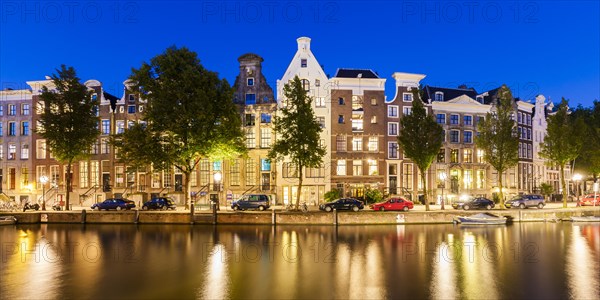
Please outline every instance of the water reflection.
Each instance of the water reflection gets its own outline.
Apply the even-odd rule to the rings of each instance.
[[[0,298],[12,299],[51,298],[114,298],[135,299],[194,298],[203,299],[243,298],[255,299],[326,298],[372,299],[393,298],[432,298],[436,299],[469,298],[599,298],[600,226],[538,223],[495,227],[467,227],[447,225],[412,226],[348,226],[342,227],[250,226],[104,225],[48,225],[0,227],[2,246],[0,270]],[[36,289],[22,288],[35,285]]]
[[[591,225],[574,225],[571,234],[571,241],[568,246],[566,258],[567,258],[567,272],[570,289],[570,298],[575,299],[597,299],[600,292],[600,285],[599,268],[598,264],[600,260],[599,250],[600,246],[600,227],[596,223]]]

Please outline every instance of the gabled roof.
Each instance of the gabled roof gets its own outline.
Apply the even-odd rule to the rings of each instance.
[[[424,89],[427,99],[431,99],[431,101],[435,101],[435,95],[437,91],[443,93],[443,101],[447,101],[458,98],[464,95],[474,100],[475,100],[477,96],[477,91],[473,88],[449,88],[437,87],[426,85]]]
[[[483,96],[483,103],[486,104],[490,104],[494,102],[498,97],[498,93],[501,87],[499,87],[488,91],[481,94],[479,94]]]
[[[350,69],[338,68],[334,77],[341,78],[364,78],[379,79],[380,77],[373,71],[369,69]]]

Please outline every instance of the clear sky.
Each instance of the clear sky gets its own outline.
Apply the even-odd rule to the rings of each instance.
[[[564,96],[574,105],[591,106],[593,100],[600,99],[600,1],[365,1],[200,1],[16,1],[0,0],[0,82],[3,88],[26,88],[25,80],[41,80],[62,64],[74,66],[83,80],[98,79],[110,93],[121,96],[123,82],[134,68],[173,45],[185,46],[196,52],[206,68],[217,72],[232,84],[239,70],[237,59],[243,53],[252,52],[264,57],[263,71],[274,90],[277,78],[282,77],[297,48],[296,37],[305,36],[312,38],[311,49],[328,74],[333,77],[337,68],[371,68],[388,81],[386,93],[390,99],[394,94],[392,72],[409,72],[426,74],[425,84],[447,87],[455,87],[464,83],[482,92],[507,83],[515,96],[530,99],[541,93],[557,102]]]

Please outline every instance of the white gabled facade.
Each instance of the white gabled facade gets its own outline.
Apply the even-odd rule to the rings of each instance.
[[[324,71],[310,49],[310,45],[311,39],[307,37],[301,37],[297,39],[298,49],[290,63],[282,78],[277,80],[277,93],[276,97],[279,108],[285,99],[283,93],[284,85],[297,76],[306,83],[309,90],[309,94],[313,99],[313,108],[317,117],[325,125],[321,134],[321,140],[326,148],[326,154],[323,158],[323,168],[312,170],[304,170],[303,189],[301,195],[301,201],[305,201],[309,204],[315,204],[322,203],[324,199],[324,193],[330,190],[330,176],[331,172],[329,163],[331,158],[330,131],[330,109],[331,107],[329,81]],[[277,192],[279,200],[287,204],[291,199],[295,199],[298,188],[297,178],[293,178],[293,169],[289,168],[288,161],[285,160],[277,164]]]

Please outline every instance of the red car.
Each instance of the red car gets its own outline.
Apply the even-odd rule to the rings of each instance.
[[[395,198],[391,198],[386,201],[378,203],[371,205],[371,208],[376,211],[384,211],[388,210],[392,211],[393,210],[408,211],[408,210],[413,208],[414,206],[413,202],[405,199],[401,197],[397,197]]]
[[[577,206],[600,206],[600,194],[587,194],[589,195],[585,195],[577,204]]]

